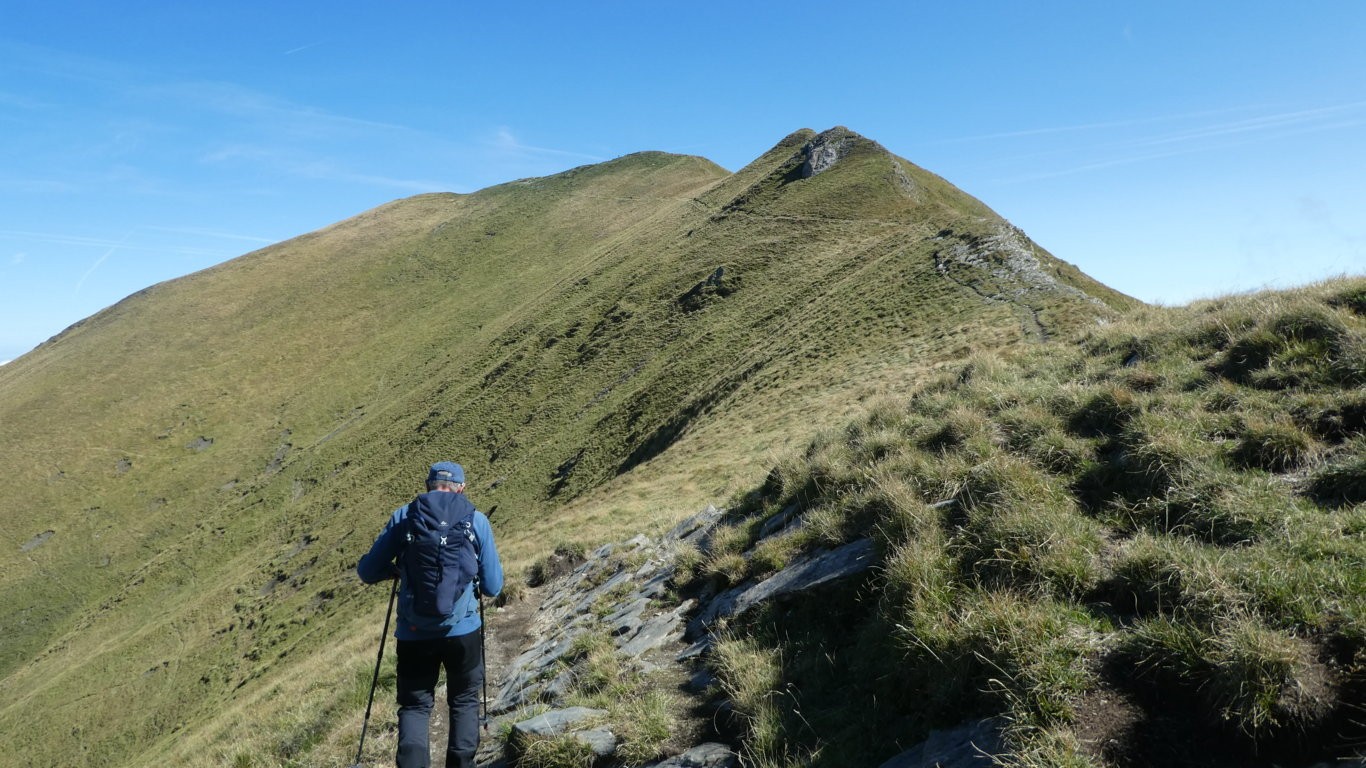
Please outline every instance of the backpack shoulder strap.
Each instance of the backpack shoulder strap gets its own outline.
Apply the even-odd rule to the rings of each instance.
[[[482,543],[477,534],[474,528],[474,518],[478,510],[470,503],[470,508],[463,520],[467,525],[466,530],[467,537],[473,545],[477,563],[482,564]]]

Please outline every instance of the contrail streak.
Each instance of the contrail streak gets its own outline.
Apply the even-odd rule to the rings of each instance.
[[[88,278],[117,250],[125,243],[132,234],[132,230],[124,235],[121,239],[109,248],[104,254],[100,256],[82,276],[75,286],[74,296],[79,296],[81,289]]]

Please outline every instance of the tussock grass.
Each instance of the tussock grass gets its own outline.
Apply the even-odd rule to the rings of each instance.
[[[1366,502],[1366,438],[1357,437],[1341,452],[1310,476],[1308,486],[1314,496],[1328,503],[1336,505],[1354,505]]]
[[[746,740],[743,747],[748,760],[756,764],[780,764],[788,754],[785,747],[788,740],[780,708],[784,705],[777,692],[781,679],[781,658],[774,652],[764,648],[754,641],[740,637],[721,639],[714,645],[710,663],[736,712],[745,722]]]
[[[567,573],[586,559],[587,546],[580,542],[557,544],[552,552],[537,559],[526,569],[526,584],[530,587],[538,587],[554,579]]]
[[[1008,732],[1015,746],[1013,751],[997,759],[997,764],[1010,768],[1097,768],[1104,763],[1097,759],[1072,731],[1066,728],[1043,728],[1021,727],[1012,725]]]
[[[1123,430],[1141,411],[1141,405],[1131,390],[1121,387],[1110,386],[1083,393],[1083,397],[1069,416],[1068,424],[1071,429],[1081,436],[1088,437],[1116,434]]]
[[[1258,420],[1245,425],[1230,452],[1231,459],[1244,467],[1257,468],[1273,472],[1285,472],[1300,467],[1310,458],[1314,442],[1306,432],[1287,418],[1271,420]]]
[[[1314,662],[1312,649],[1303,641],[1285,633],[1268,629],[1257,620],[1244,617],[1222,626],[1211,642],[1208,662],[1212,668],[1204,695],[1222,718],[1252,738],[1286,727],[1305,728],[1325,716],[1332,705],[1324,674]]]
[[[672,559],[674,566],[672,583],[675,587],[692,583],[699,573],[706,559],[697,545],[692,543],[687,543],[675,547],[672,552]]]
[[[597,759],[591,747],[571,734],[555,736],[535,737],[522,740],[517,748],[518,765],[530,768],[591,768]]]
[[[1158,618],[1140,623],[1127,637],[1124,653],[1131,654],[1140,672],[1176,690],[1198,697],[1217,722],[1229,726],[1251,740],[1263,739],[1289,728],[1299,732],[1320,722],[1329,714],[1334,703],[1328,685],[1328,675],[1314,659],[1314,651],[1300,638],[1265,627],[1258,617],[1236,612],[1222,622],[1209,626]]]
[[[1351,361],[1364,331],[1359,281],[1211,301],[1180,309],[1147,308],[1083,336],[1079,344],[1010,356],[977,356],[903,397],[884,397],[841,433],[826,432],[796,457],[781,460],[770,483],[751,493],[748,509],[777,511],[792,503],[807,511],[791,541],[810,548],[872,535],[882,556],[872,584],[840,612],[846,641],[822,640],[832,673],[845,676],[839,694],[866,717],[856,736],[839,718],[819,716],[830,697],[796,661],[815,643],[793,624],[735,623],[717,671],[769,762],[807,754],[811,765],[835,764],[822,755],[855,754],[867,743],[987,714],[1003,717],[1010,751],[997,759],[1004,765],[1098,765],[1101,756],[1074,731],[1080,705],[1105,673],[1145,707],[1171,700],[1229,743],[1230,752],[1313,748],[1326,758],[1350,748],[1350,671],[1366,654],[1366,524],[1363,509],[1363,403]],[[788,701],[807,716],[803,723],[774,712],[771,701]]]
[[[620,739],[615,756],[629,765],[642,765],[665,756],[670,749],[677,749],[685,745],[678,744],[679,733],[678,724],[680,711],[683,705],[677,696],[661,688],[649,688],[638,695],[622,700],[613,711],[613,717]]]
[[[1356,279],[1354,280],[1345,280],[1331,288],[1325,300],[1328,305],[1347,309],[1359,316],[1366,316],[1366,279]]]

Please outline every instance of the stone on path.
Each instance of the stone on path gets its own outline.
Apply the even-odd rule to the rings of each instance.
[[[957,728],[933,731],[926,740],[882,764],[881,768],[989,768],[997,764],[992,756],[1004,750],[1000,735],[1001,723],[994,718],[963,724]]]
[[[681,754],[651,765],[646,768],[733,768],[739,765],[738,757],[730,748],[722,744],[709,742],[696,746]]]
[[[571,730],[575,726],[581,723],[605,716],[607,711],[583,707],[572,707],[564,709],[553,710],[513,725],[513,732],[521,737],[534,736],[549,737],[559,735]]]

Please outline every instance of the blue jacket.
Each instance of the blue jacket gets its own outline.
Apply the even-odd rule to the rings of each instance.
[[[395,637],[400,640],[421,640],[464,635],[478,630],[481,624],[473,582],[455,602],[452,612],[444,618],[418,615],[413,609],[414,595],[406,581],[400,582]],[[362,581],[369,584],[379,583],[394,577],[400,570],[395,566],[406,542],[397,530],[406,515],[408,506],[404,505],[393,512],[389,520],[369,551],[357,564],[357,572]],[[480,559],[479,580],[480,590],[485,596],[494,597],[502,590],[504,576],[488,517],[476,510],[473,517],[473,530],[480,545]]]

